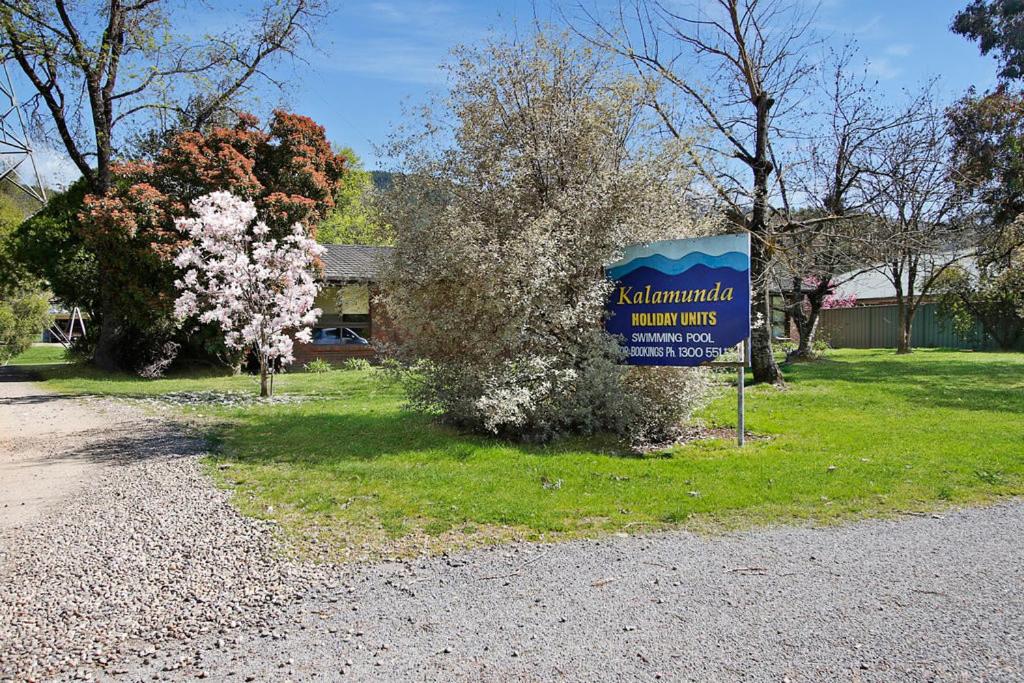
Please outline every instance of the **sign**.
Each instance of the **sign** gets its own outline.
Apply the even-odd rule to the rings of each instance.
[[[697,366],[711,361],[745,341],[750,335],[750,235],[742,234],[656,242],[628,247],[621,260],[608,266],[605,273],[615,282],[607,307],[609,314],[605,328],[611,333],[621,337],[629,365]]]

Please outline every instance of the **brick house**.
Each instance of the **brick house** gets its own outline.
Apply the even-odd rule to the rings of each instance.
[[[384,266],[392,253],[392,248],[355,245],[324,245],[326,250],[322,258],[323,268],[322,272],[323,286],[314,304],[324,312],[313,329],[313,343],[296,343],[294,352],[296,368],[318,358],[337,365],[351,358],[373,359],[377,354],[375,346],[395,340],[391,324],[381,306],[376,300],[379,289],[379,279]]]

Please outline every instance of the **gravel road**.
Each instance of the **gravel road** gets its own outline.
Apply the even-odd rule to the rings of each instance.
[[[1014,502],[983,509],[947,512],[940,517],[865,522],[832,529],[783,528],[708,539],[684,533],[567,543],[554,546],[516,545],[415,562],[364,566],[349,573],[339,589],[312,596],[282,614],[274,636],[253,639],[232,650],[203,650],[196,671],[217,680],[548,681],[1024,681],[1024,504]],[[153,667],[135,671],[140,680],[160,671]]]
[[[65,456],[107,463],[91,481],[29,523],[0,531],[0,680],[87,677],[115,681],[192,680],[244,681],[369,680],[547,681],[551,680],[840,681],[1024,680],[1024,503],[1015,500],[991,507],[817,529],[788,527],[709,538],[678,532],[551,545],[516,544],[414,561],[318,568],[283,560],[272,527],[237,515],[224,494],[212,487],[196,461],[202,445],[171,424],[112,408],[96,414],[110,433]]]

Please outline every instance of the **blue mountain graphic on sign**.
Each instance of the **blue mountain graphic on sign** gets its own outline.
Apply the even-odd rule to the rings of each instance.
[[[709,268],[727,268],[740,272],[748,271],[748,256],[739,252],[727,252],[723,254],[714,256],[701,252],[692,252],[678,259],[672,259],[660,254],[635,258],[626,263],[609,268],[607,273],[610,278],[617,280],[638,269],[646,267],[666,275],[678,275],[697,265],[703,265]]]

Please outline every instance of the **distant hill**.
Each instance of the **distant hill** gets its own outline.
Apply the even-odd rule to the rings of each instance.
[[[393,174],[390,172],[374,170],[375,171],[370,171],[371,179],[376,190],[383,191],[390,190],[393,184]]]

